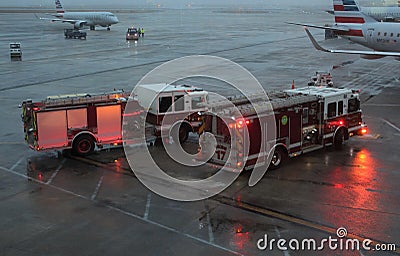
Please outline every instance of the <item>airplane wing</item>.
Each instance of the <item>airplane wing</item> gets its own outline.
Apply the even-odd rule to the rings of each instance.
[[[81,25],[83,25],[87,24],[87,21],[83,20],[73,20],[67,19],[55,18],[51,18],[39,17],[35,14],[36,17],[41,20],[47,20],[53,22],[60,22],[64,23],[77,24],[77,23]]]
[[[358,54],[372,56],[389,56],[400,57],[400,52],[390,52],[376,51],[372,51],[352,50],[340,50],[328,49],[324,48],[320,45],[318,43],[315,39],[310,32],[306,26],[305,30],[312,43],[316,49],[324,52],[335,53],[354,54]]]
[[[287,24],[296,25],[302,26],[315,28],[329,30],[336,31],[347,32],[351,30],[346,26],[340,26],[336,25],[330,26],[321,26],[310,24],[295,23],[287,22]]]

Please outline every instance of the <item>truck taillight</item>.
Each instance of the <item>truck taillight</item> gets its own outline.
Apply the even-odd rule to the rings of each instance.
[[[367,128],[362,128],[361,130],[361,134],[367,134],[368,131]]]
[[[39,111],[41,109],[38,107],[33,107],[33,111]]]

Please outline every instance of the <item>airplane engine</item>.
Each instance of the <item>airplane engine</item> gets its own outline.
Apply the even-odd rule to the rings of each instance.
[[[83,22],[79,22],[79,21],[75,23],[74,26],[75,29],[79,29],[83,27],[85,23]]]
[[[380,55],[361,55],[360,57],[364,59],[372,60],[379,59],[384,57],[386,56]]]

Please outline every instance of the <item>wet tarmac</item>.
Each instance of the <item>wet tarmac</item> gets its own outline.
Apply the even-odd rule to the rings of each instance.
[[[270,239],[295,239],[312,238],[319,241],[330,236],[336,237],[336,228],[345,227],[350,238],[370,239],[376,243],[391,243],[400,246],[399,161],[400,111],[399,62],[391,58],[368,61],[355,56],[327,54],[315,51],[301,27],[286,25],[281,18],[290,16],[291,21],[325,24],[330,22],[331,17],[323,12],[295,10],[273,10],[265,12],[227,12],[210,9],[196,10],[163,10],[156,12],[118,15],[121,22],[107,31],[102,28],[88,32],[87,40],[65,40],[62,30],[69,25],[51,24],[35,19],[34,14],[0,14],[0,96],[2,104],[0,111],[0,255],[162,255],[257,255],[391,255],[395,253],[360,250],[350,251],[331,250],[311,251],[278,250],[275,243],[274,250],[259,250],[256,243],[267,234]],[[268,172],[257,186],[247,187],[250,172],[243,173],[225,192],[206,200],[186,203],[169,200],[154,194],[140,183],[131,172],[121,149],[103,150],[85,159],[55,152],[32,152],[25,144],[18,104],[27,98],[42,99],[49,95],[104,91],[120,88],[130,91],[147,72],[168,60],[195,54],[213,55],[229,59],[245,67],[257,78],[266,90],[290,88],[293,79],[296,86],[304,86],[315,71],[332,71],[335,85],[362,90],[364,118],[370,130],[369,136],[351,138],[340,152],[329,148],[291,159],[280,169]],[[8,53],[8,42],[20,41],[23,48],[23,61],[10,63]],[[147,34],[136,43],[125,41],[125,30],[132,25],[144,27]],[[171,175],[181,178],[205,175],[189,173],[171,167]],[[322,43],[331,47],[358,47],[335,39]],[[206,89],[228,92],[223,88],[211,87]],[[150,149],[163,158],[157,146]],[[313,31],[321,41],[324,33]],[[166,159],[162,161],[167,166],[174,166]]]

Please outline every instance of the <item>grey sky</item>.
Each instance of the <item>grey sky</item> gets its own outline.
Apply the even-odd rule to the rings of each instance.
[[[190,3],[194,6],[205,5],[219,5],[242,6],[249,6],[261,8],[269,8],[297,6],[314,6],[320,8],[330,8],[332,4],[332,0],[320,0],[316,1],[304,0],[110,0],[60,0],[66,9],[71,8],[85,8],[108,7],[112,8],[125,7],[132,8],[145,6],[150,7],[155,6],[155,4],[159,4],[163,7],[177,8],[181,8]],[[20,0],[16,1],[4,0],[0,0],[0,6],[24,6],[28,7],[35,6],[41,6],[50,8],[54,8],[54,0]],[[360,3],[371,2],[366,0],[361,0]],[[380,0],[375,0],[375,2],[380,2]],[[396,0],[387,0],[391,2]]]

